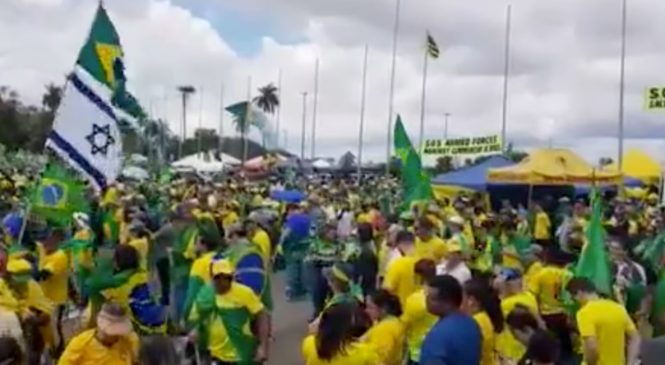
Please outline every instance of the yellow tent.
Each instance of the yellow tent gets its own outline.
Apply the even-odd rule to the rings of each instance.
[[[643,151],[636,149],[631,149],[626,152],[623,157],[622,168],[624,174],[631,177],[638,179],[646,183],[657,183],[660,181],[662,174],[662,169],[659,163]],[[614,172],[618,171],[618,163],[613,163],[604,168],[605,170]]]
[[[495,183],[510,183],[536,185],[568,185],[578,183],[587,183],[618,184],[621,180],[621,173],[597,170],[572,151],[565,149],[541,149],[532,152],[521,162],[516,165],[488,170],[488,181]]]

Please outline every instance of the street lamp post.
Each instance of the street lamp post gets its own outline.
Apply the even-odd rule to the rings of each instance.
[[[187,129],[187,120],[186,116],[187,112],[187,102],[190,94],[196,93],[196,89],[190,85],[182,85],[176,89],[181,93],[182,107],[182,130],[181,128],[182,136],[182,140],[179,145],[178,152],[178,157],[181,158],[183,151],[183,146],[186,139]]]

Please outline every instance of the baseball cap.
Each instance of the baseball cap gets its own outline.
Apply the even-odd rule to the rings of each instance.
[[[509,281],[521,279],[522,278],[522,274],[519,270],[512,268],[504,268],[502,269],[501,269],[498,276],[501,280],[505,281]]]
[[[32,266],[28,260],[22,259],[10,259],[7,265],[6,271],[10,274],[12,279],[16,282],[23,283],[30,281],[32,278]]]
[[[215,276],[222,275],[231,276],[234,274],[234,270],[233,266],[229,260],[225,259],[220,259],[213,262],[211,266],[211,273],[212,277],[217,277]]]

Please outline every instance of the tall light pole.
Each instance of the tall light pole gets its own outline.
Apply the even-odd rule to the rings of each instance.
[[[318,109],[319,71],[319,58],[316,59],[315,70],[314,90],[313,111],[312,123],[311,140],[311,159],[313,160],[316,156],[315,157],[316,151],[316,137],[317,119]]]
[[[444,114],[444,140],[447,140],[448,138],[449,116],[450,118],[451,114],[447,112],[445,113]]]
[[[308,93],[306,92],[302,92],[303,100],[302,122],[301,131],[301,152],[300,156],[301,160],[301,164],[304,161],[305,157],[305,138],[306,126],[307,104],[307,97]]]
[[[624,105],[625,83],[625,68],[626,46],[627,9],[627,0],[622,0],[622,13],[621,36],[621,49],[620,72],[620,82],[618,128],[618,157],[617,161],[618,165],[618,171],[623,172],[623,162],[624,116]]]
[[[357,177],[359,183],[361,180],[362,167],[363,155],[363,147],[364,125],[365,119],[366,97],[367,72],[368,62],[368,58],[369,48],[367,44],[365,46],[363,69],[361,92],[360,126],[359,127],[358,146]]]
[[[395,80],[396,72],[396,63],[397,43],[399,31],[400,7],[401,0],[396,0],[395,9],[395,15],[393,33],[392,61],[391,68],[391,74],[389,94],[388,124],[387,133],[386,160],[386,168],[385,172],[388,176],[390,172],[390,167],[392,147],[393,143],[392,138],[392,130],[394,99]]]
[[[184,143],[187,137],[187,102],[190,94],[195,93],[196,89],[190,85],[182,85],[176,89],[181,93],[182,107],[182,130],[181,128],[182,135],[182,139],[179,145],[178,152],[178,158],[182,157]]]
[[[502,123],[501,134],[503,150],[505,154],[507,145],[506,140],[507,118],[508,87],[510,59],[510,43],[511,21],[511,5],[508,4],[506,14],[505,46],[504,55],[504,72],[503,89],[502,112]]]

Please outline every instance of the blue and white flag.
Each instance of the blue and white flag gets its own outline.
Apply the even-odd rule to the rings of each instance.
[[[122,148],[121,135],[118,125],[118,119],[113,108],[88,86],[81,74],[86,72],[79,69],[72,74],[66,87],[62,101],[55,118],[53,129],[47,140],[47,147],[55,152],[70,165],[86,177],[99,191],[115,180],[120,173],[122,162]]]

